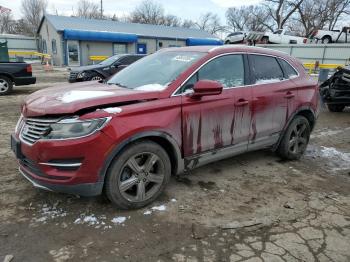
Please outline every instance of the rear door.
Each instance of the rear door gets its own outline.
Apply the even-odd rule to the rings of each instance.
[[[184,85],[182,91],[182,105],[183,149],[185,157],[187,157],[208,151],[219,149],[232,144],[234,114],[235,108],[233,95],[235,87],[244,85],[245,77],[244,68],[243,55],[239,54],[233,54],[231,55],[226,55],[215,58],[206,64],[193,75]],[[185,93],[190,93],[193,86],[199,80],[214,80],[222,83],[225,87],[221,95],[205,96],[200,99],[194,99]]]
[[[249,143],[248,147],[259,147],[271,145],[277,141],[280,132],[283,128],[289,116],[288,100],[293,99],[295,94],[293,92],[294,85],[292,81],[286,81],[283,71],[276,57],[259,54],[248,54],[251,71],[251,75],[254,84],[252,85],[253,100],[251,104],[251,125]]]

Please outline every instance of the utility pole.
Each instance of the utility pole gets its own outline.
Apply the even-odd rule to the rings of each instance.
[[[102,20],[103,17],[103,0],[101,0],[100,3],[100,14]]]

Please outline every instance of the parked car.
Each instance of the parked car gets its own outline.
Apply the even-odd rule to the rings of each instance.
[[[241,43],[243,42],[245,38],[247,33],[242,31],[238,31],[240,32],[235,32],[228,34],[224,41],[225,44],[234,44]]]
[[[26,85],[35,84],[36,78],[32,76],[32,66],[24,62],[0,62],[0,95],[6,95],[12,92],[13,85],[17,86],[21,86]]]
[[[125,68],[127,66],[133,63],[146,55],[134,54],[121,54],[115,55],[108,58],[97,64],[93,65],[84,66],[76,67],[71,68],[68,80],[71,83],[85,81],[98,80],[96,81],[107,79],[114,74]]]
[[[342,43],[350,42],[350,27],[345,27],[341,30],[315,30],[312,34],[312,35],[315,39],[319,40],[323,43],[326,44],[335,42]]]
[[[343,68],[338,68],[334,74],[327,80],[320,85],[320,93],[323,100],[327,105],[329,111],[334,112],[342,112],[346,106],[350,106],[350,66]]]
[[[318,84],[307,75],[301,63],[284,53],[267,49],[242,46],[222,47],[199,46],[163,49],[131,65],[112,77],[107,83],[88,82],[39,90],[27,97],[21,108],[22,115],[11,138],[11,144],[19,163],[20,171],[35,187],[86,196],[98,195],[104,192],[117,207],[125,209],[142,207],[154,201],[165,188],[172,174],[179,174],[214,161],[250,151],[266,148],[274,149],[281,158],[292,160],[299,159],[305,151],[318,114]]]
[[[266,44],[268,43],[277,44],[303,44],[307,43],[307,38],[297,36],[296,34],[290,31],[288,31],[284,29],[279,29],[272,33],[268,32],[264,33],[264,35],[262,38],[262,42]]]

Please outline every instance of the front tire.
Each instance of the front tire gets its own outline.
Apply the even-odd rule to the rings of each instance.
[[[345,106],[346,105],[336,105],[328,104],[327,106],[330,112],[342,112],[344,110]]]
[[[143,207],[154,201],[164,190],[170,179],[171,173],[171,166],[169,157],[165,150],[159,145],[151,141],[143,141],[132,144],[128,147],[119,155],[114,159],[108,172],[105,183],[105,192],[109,200],[117,207],[121,209],[135,209]]]
[[[4,76],[0,76],[0,96],[2,95],[6,95],[12,92],[13,87],[13,83],[12,83],[11,79],[7,78],[9,77]]]
[[[88,81],[103,81],[105,78],[99,74],[95,73],[93,73],[89,76]]]
[[[284,134],[277,150],[277,154],[283,159],[288,160],[297,160],[301,158],[305,151],[307,147],[310,137],[311,130],[309,122],[305,117],[301,116],[296,116],[289,125]]]

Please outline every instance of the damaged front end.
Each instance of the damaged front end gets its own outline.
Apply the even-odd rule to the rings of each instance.
[[[338,67],[335,73],[327,80],[320,85],[320,94],[322,99],[324,103],[326,103],[330,111],[336,111],[338,112],[343,110],[346,106],[350,106],[350,66],[344,68]]]

